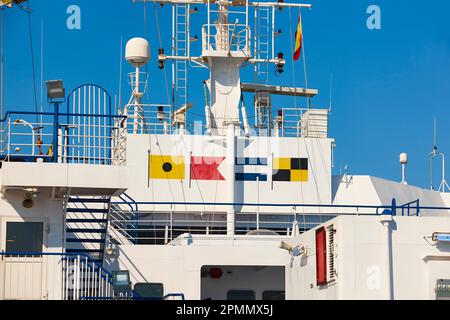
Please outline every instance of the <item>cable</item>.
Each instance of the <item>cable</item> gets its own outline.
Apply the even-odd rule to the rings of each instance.
[[[37,124],[39,122],[38,113],[39,112],[38,103],[36,84],[36,83],[35,60],[33,46],[32,26],[31,17],[32,10],[30,9],[30,0],[27,0],[28,6],[28,8],[23,7],[24,6],[19,5],[19,8],[24,11],[28,13],[28,25],[30,49],[32,68],[33,86],[34,96],[34,100],[36,115],[36,120]]]
[[[28,0],[27,0],[28,6],[26,7],[22,6],[24,5],[20,3],[16,3],[17,7],[21,10],[27,13],[31,13],[34,11],[30,8],[30,4]]]
[[[157,10],[157,4],[155,0],[153,0],[154,4],[154,13],[156,25],[157,33],[160,46],[161,49],[163,46],[160,28]],[[166,68],[164,68],[164,75],[166,94],[167,96],[168,104],[171,104],[171,100],[169,90],[168,84],[167,73]]]

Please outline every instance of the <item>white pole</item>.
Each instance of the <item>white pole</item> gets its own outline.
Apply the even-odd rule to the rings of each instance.
[[[272,38],[272,57],[270,58],[275,59],[275,7],[272,7]]]
[[[139,78],[140,73],[140,69],[137,67],[136,66],[135,81],[135,90],[134,94],[135,98],[134,113],[134,133],[137,134],[138,132],[138,128],[139,106],[141,102],[140,95],[140,90],[139,86],[140,76]]]
[[[235,201],[235,154],[236,144],[235,127],[234,123],[229,123],[227,133],[227,150],[228,172],[228,196],[230,204],[227,213],[227,236],[231,237],[235,235],[235,209],[234,205]]]
[[[63,148],[63,132],[61,128],[59,128],[58,131],[58,157],[57,162],[59,163],[63,162],[63,161],[65,154],[63,154],[64,149]],[[33,150],[34,148],[34,133],[33,135]],[[89,153],[89,150],[88,151]]]
[[[393,279],[392,248],[391,225],[393,221],[392,215],[381,215],[380,221],[385,228],[385,232],[386,244],[385,251],[386,255],[384,261],[385,259],[385,273],[386,287],[385,300],[393,300],[394,296]]]
[[[442,159],[442,192],[445,192],[445,157],[443,153],[441,153]]]
[[[445,157],[443,153],[439,153],[439,154],[442,158],[442,180],[438,190],[440,192],[446,192],[446,188],[449,189],[445,177]]]
[[[400,183],[405,184],[406,184],[405,175],[405,164],[402,164],[402,182]]]
[[[259,203],[259,176],[257,176],[257,182],[256,180],[257,186],[257,202],[256,219],[256,229],[259,230],[260,228],[260,220]]]
[[[205,107],[206,122],[206,126],[207,134],[210,135],[211,133],[211,115],[210,108],[207,104]]]
[[[208,0],[207,7],[207,50],[210,50],[210,0]]]
[[[245,137],[246,136],[248,137],[250,134],[250,129],[249,127],[247,113],[245,105],[242,100],[242,105],[241,109],[243,121]]]
[[[140,70],[137,66],[136,68],[136,72],[135,83],[135,95],[138,96],[139,94],[140,89],[139,88],[139,83],[140,79],[139,78]]]

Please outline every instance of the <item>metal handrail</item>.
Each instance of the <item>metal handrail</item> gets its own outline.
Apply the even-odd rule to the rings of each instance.
[[[58,290],[61,290],[61,295],[64,300],[77,300],[83,297],[86,293],[97,297],[98,298],[113,295],[114,290],[112,284],[112,274],[91,257],[83,253],[74,252],[68,253],[44,252],[0,252],[1,257],[7,256],[12,262],[22,264],[26,266],[29,261],[30,257],[44,259],[41,261],[60,266],[63,277],[60,288],[56,288],[55,295]],[[56,260],[45,260],[44,257],[56,257]],[[51,269],[53,273],[57,270]],[[50,269],[46,270],[47,274]]]
[[[126,193],[124,192],[123,194],[118,197],[123,200],[123,204],[124,204],[128,205],[131,209],[132,214],[134,219],[133,219],[135,224],[134,225],[135,236],[134,243],[137,244],[138,238],[139,218],[139,208],[137,202],[130,196]],[[134,204],[135,208],[132,208]],[[128,200],[126,199],[124,198],[128,198]]]
[[[407,216],[411,216],[410,214],[410,210],[411,208],[415,208],[416,209],[416,213],[415,216],[420,216],[420,199],[419,199],[412,201],[398,207],[402,210],[402,216],[406,215],[404,211],[407,210]],[[412,207],[413,204],[415,204],[415,207]]]
[[[121,165],[125,164],[124,154],[115,148],[125,148],[119,142],[124,132],[120,131],[123,122],[127,119],[127,115],[93,114],[66,112],[68,113],[50,112],[7,111],[0,121],[6,123],[2,132],[0,150],[1,160],[22,159],[33,161],[39,158],[46,159],[51,158],[52,162],[62,162],[66,161],[99,164],[117,164]],[[30,133],[23,131],[27,129],[20,126],[16,128],[12,124],[12,117],[18,117],[27,119],[17,123],[28,123],[32,129]],[[41,117],[41,121],[26,121],[29,117]],[[50,149],[47,154],[43,154],[42,148]],[[39,155],[34,151],[38,146],[40,150]],[[31,143],[24,140],[31,136]],[[111,119],[115,119],[115,125],[111,124]],[[55,139],[54,127],[58,133]],[[61,155],[56,152],[61,147]],[[44,141],[53,138],[53,142]],[[48,117],[55,118],[51,122]],[[73,118],[73,122],[69,122],[69,118]],[[76,123],[84,119],[84,123]],[[59,121],[65,118],[68,120]],[[40,138],[36,142],[36,137]]]
[[[232,206],[230,205],[239,206],[266,207],[305,207],[328,208],[345,208],[366,209],[391,208],[391,205],[350,205],[328,204],[312,204],[290,203],[283,203],[279,204],[269,203],[255,203],[233,202],[167,202],[161,201],[145,202],[137,201],[136,204],[141,205],[185,205],[202,206],[206,205],[225,206]],[[112,202],[112,204],[120,204],[120,202]],[[450,210],[448,206],[447,210]]]
[[[155,210],[138,210],[141,217],[147,214],[161,214],[161,218],[153,217],[139,219],[139,230],[140,237],[133,238],[132,234],[138,236],[137,228],[132,224],[131,213],[116,217],[115,223],[121,227],[124,238],[135,244],[137,240],[144,241],[154,241],[167,243],[172,237],[173,233],[178,234],[186,232],[198,234],[217,234],[224,230],[219,229],[226,226],[226,222],[219,219],[212,224],[210,220],[200,221],[194,221],[187,219],[180,219],[172,216],[181,212],[186,213],[186,210],[178,211],[173,209],[174,205],[187,206],[192,206],[191,214],[196,214],[195,206],[215,206],[209,210],[202,210],[202,214],[225,214],[225,212],[214,208],[222,206],[238,206],[280,208],[292,207],[292,212],[277,212],[270,210],[259,214],[263,217],[277,215],[278,219],[260,221],[259,225],[267,229],[274,230],[281,235],[289,235],[293,220],[301,221],[303,216],[307,219],[300,225],[303,229],[307,230],[326,220],[340,216],[374,216],[384,214],[397,215],[397,209],[402,209],[402,216],[411,216],[410,209],[416,209],[415,216],[420,216],[421,210],[443,210],[450,211],[450,207],[421,207],[419,200],[412,201],[400,206],[396,206],[396,202],[394,198],[390,205],[344,204],[311,204],[287,203],[283,204],[263,203],[230,203],[198,202],[148,202],[132,201],[137,206],[161,205],[168,207]],[[255,225],[253,218],[255,212],[237,212],[237,217],[242,216],[236,222],[236,226],[244,231],[253,229]],[[315,208],[314,212],[299,212],[301,208]],[[315,216],[320,217],[320,221],[316,221]],[[119,202],[112,202],[112,204],[124,204]],[[170,214],[170,218],[163,216]],[[129,204],[130,208],[135,209]]]
[[[81,256],[86,258],[97,267],[105,273],[111,278],[112,274],[91,257],[88,255],[84,253],[78,253],[74,252],[66,253],[41,252],[8,252],[1,251],[0,256],[4,256],[8,255],[15,256],[61,256],[72,257]]]

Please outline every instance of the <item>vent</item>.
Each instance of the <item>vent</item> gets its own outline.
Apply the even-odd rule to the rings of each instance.
[[[334,225],[331,225],[327,227],[327,254],[328,252],[327,261],[328,262],[327,269],[327,278],[328,282],[330,282],[336,280],[336,274],[337,276],[335,259],[336,257],[336,245],[335,241],[336,237],[336,231],[334,227]]]

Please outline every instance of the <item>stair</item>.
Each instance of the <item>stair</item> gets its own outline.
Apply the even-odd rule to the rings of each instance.
[[[86,254],[97,262],[101,264],[103,260],[108,224],[108,220],[110,212],[110,207],[111,197],[68,197],[65,212],[66,216],[65,223],[65,244],[66,252],[71,253],[81,253]]]

